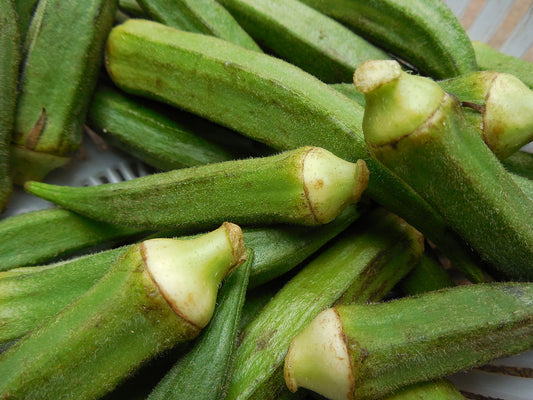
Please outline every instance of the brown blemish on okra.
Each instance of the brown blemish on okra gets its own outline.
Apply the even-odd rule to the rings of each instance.
[[[35,148],[40,138],[46,122],[47,116],[45,107],[43,107],[38,119],[32,129],[30,130],[26,139],[25,147],[31,150]]]

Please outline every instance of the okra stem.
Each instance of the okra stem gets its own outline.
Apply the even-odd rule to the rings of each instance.
[[[324,311],[293,340],[285,361],[285,378],[290,389],[294,391],[300,386],[309,388],[331,399],[376,399],[408,385],[445,376],[452,373],[488,362],[493,359],[526,351],[533,346],[533,285],[529,283],[498,283],[461,286],[378,304],[339,306]]]
[[[113,268],[85,294],[21,340],[0,356],[0,398],[66,398],[87,399],[98,398],[114,387],[141,364],[162,351],[178,343],[194,338],[208,322],[214,309],[218,287],[226,274],[244,261],[245,254],[240,227],[225,222],[220,228],[191,240],[155,239],[130,247],[117,261]]]
[[[25,186],[28,191],[84,215],[117,224],[149,228],[177,228],[195,227],[199,229],[217,224],[224,220],[231,220],[241,224],[278,223],[293,223],[307,225],[319,225],[330,222],[347,206],[358,201],[368,182],[368,170],[363,160],[353,163],[342,160],[326,150],[315,147],[306,147],[268,157],[224,162],[156,174],[124,182],[88,187],[64,187],[35,182],[30,182]]]
[[[368,147],[372,154],[418,191],[479,254],[497,273],[511,279],[528,280],[533,279],[533,266],[530,261],[533,250],[533,203],[513,181],[508,173],[475,131],[466,123],[457,99],[447,94],[433,80],[403,73],[397,63],[386,61],[369,61],[357,70],[354,79],[356,86],[365,93],[367,101],[363,126]]]

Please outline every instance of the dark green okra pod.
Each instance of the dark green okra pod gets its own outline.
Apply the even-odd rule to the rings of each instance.
[[[527,61],[516,57],[505,54],[480,41],[472,42],[476,57],[479,70],[494,71],[511,74],[515,76],[525,83],[529,88],[533,90],[533,63]]]
[[[521,176],[530,180],[533,180],[533,153],[519,151],[508,157],[504,160],[502,160],[502,163],[507,170],[512,173]]]
[[[182,228],[193,227],[200,229],[215,225],[225,220],[231,220],[241,224],[292,223],[307,225],[318,225],[330,222],[350,204],[357,202],[368,183],[368,170],[363,160],[353,163],[342,160],[326,150],[315,147],[305,147],[268,157],[224,162],[160,173],[124,182],[88,187],[63,187],[30,181],[26,186],[27,190],[72,210],[96,219],[118,224],[149,228]]]
[[[106,393],[144,362],[179,342],[193,339],[209,321],[214,309],[218,287],[226,274],[244,261],[246,254],[240,228],[232,223],[224,223],[220,228],[192,240],[153,239],[131,247],[119,258],[113,268],[90,290],[36,330],[30,333],[0,356],[0,397],[34,399],[53,398],[95,399]]]
[[[316,76],[325,82],[350,82],[354,69],[363,62],[370,59],[390,59],[387,53],[357,35],[336,21],[296,0],[217,0],[227,8],[238,21],[260,45],[295,65]]]
[[[19,69],[21,46],[21,38],[17,15],[14,2],[10,0],[0,0],[0,30],[2,33],[0,37],[0,88],[1,92],[0,97],[0,213],[4,209],[13,190],[10,166],[10,145],[13,133],[17,94],[18,73]]]
[[[81,2],[74,2],[67,0],[49,0],[39,2],[28,32],[26,56],[23,61],[13,140],[13,169],[15,182],[22,183],[29,179],[41,180],[52,170],[66,163],[69,159],[70,153],[78,149],[81,143],[81,135],[85,116],[101,62],[105,40],[111,28],[117,6],[117,0],[88,0]]]
[[[241,312],[245,299],[249,274],[254,252],[249,250],[246,263],[229,275],[221,289],[217,301],[217,306],[210,322],[190,351],[173,366],[150,394],[147,400],[167,400],[176,399],[205,400],[223,399],[227,388],[227,381],[231,375],[232,365],[232,356],[235,350]]]
[[[533,347],[533,283],[499,283],[460,286],[383,303],[334,307],[322,312],[293,340],[285,361],[285,379],[290,389],[294,391],[300,386],[309,388],[331,399],[372,399],[379,398],[404,386],[441,377],[488,362],[493,359],[526,351]]]
[[[216,38],[179,31],[150,21],[131,20],[111,30],[106,49],[106,67],[113,81],[124,90],[171,104],[202,116],[279,150],[286,150],[308,145],[323,147],[338,156],[352,162],[360,158],[365,160],[372,176],[366,193],[380,204],[400,216],[430,239],[476,282],[483,281],[483,275],[460,239],[448,229],[448,225],[434,209],[412,189],[368,155],[362,131],[363,108],[317,79],[290,64],[273,57],[247,50]],[[154,62],[153,53],[160,54],[159,62]]]
[[[276,399],[285,391],[282,374],[283,360],[292,337],[321,311],[338,301],[375,301],[381,299],[414,265],[423,251],[423,242],[420,234],[397,217],[380,209],[368,215],[359,221],[307,265],[278,292],[253,321],[242,331],[240,344],[235,354],[235,365],[226,399],[248,399],[253,398]]]
[[[146,13],[150,16],[152,20],[157,21],[171,27],[187,31],[192,32],[215,36],[254,51],[262,52],[261,49],[244,29],[239,24],[229,12],[217,0],[138,0],[139,3]]]
[[[478,131],[487,145],[499,159],[504,159],[514,153],[533,140],[533,91],[513,75],[502,73],[480,71],[437,82],[444,90],[457,96],[464,108],[466,117]]]
[[[367,102],[363,126],[368,147],[372,154],[425,197],[444,217],[453,229],[463,237],[497,273],[511,279],[533,280],[533,203],[514,182],[509,174],[471,126],[467,124],[458,101],[455,97],[447,94],[431,79],[402,73],[398,62],[377,60],[365,63],[357,70],[354,78],[357,88],[365,94]]]
[[[13,216],[0,221],[0,271],[18,267],[34,265],[51,261],[55,258],[68,255],[83,249],[89,249],[93,246],[120,242],[126,238],[131,238],[146,231],[141,229],[113,225],[89,219],[67,210],[59,208],[52,208],[35,211]]]
[[[336,19],[354,31],[412,65],[423,73],[437,79],[445,79],[477,70],[476,57],[469,37],[457,18],[442,0],[412,0],[408,1],[386,0],[300,0],[306,4]]]

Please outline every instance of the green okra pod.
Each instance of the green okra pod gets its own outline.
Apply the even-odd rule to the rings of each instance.
[[[127,15],[131,17],[138,18],[150,19],[146,12],[143,9],[136,0],[119,0],[118,5],[118,9]]]
[[[480,71],[437,82],[445,91],[453,94],[458,97],[464,107],[465,115],[480,134],[487,145],[499,159],[504,159],[514,153],[533,140],[533,91],[513,75],[503,73]]]
[[[106,141],[152,166],[164,171],[193,166],[225,161],[253,154],[252,143],[239,144],[238,139],[247,139],[224,128],[186,113],[174,112],[172,118],[154,107],[154,104],[143,102],[108,86],[101,85],[95,90],[88,114],[88,125],[96,132],[102,135]],[[216,135],[233,138],[233,147],[215,143],[209,139]]]
[[[472,42],[476,57],[479,70],[494,71],[511,74],[518,78],[531,89],[533,90],[533,63],[516,57],[505,54],[480,41],[474,41]]]
[[[336,19],[354,31],[412,65],[423,73],[437,79],[448,78],[477,70],[476,56],[469,37],[457,18],[445,3],[440,0],[418,0],[401,2],[394,0],[300,0],[304,3]]]
[[[217,0],[138,0],[139,3],[152,20],[157,21],[165,25],[186,31],[215,36],[254,51],[263,52],[257,44],[228,11]]]
[[[506,158],[502,163],[507,170],[512,173],[523,177],[528,179],[533,180],[533,153],[523,151],[519,151]]]
[[[211,37],[184,32],[149,21],[130,20],[112,30],[106,46],[106,66],[112,80],[126,91],[168,103],[204,117],[278,150],[287,150],[309,145],[323,147],[338,156],[352,162],[360,158],[365,160],[372,176],[366,193],[380,204],[400,216],[430,239],[476,282],[483,281],[483,274],[462,241],[448,229],[448,225],[420,195],[368,155],[362,130],[363,108],[324,83],[288,63],[267,55],[249,51],[233,44]],[[153,53],[160,54],[160,59],[154,63]]]
[[[261,46],[326,82],[350,82],[354,69],[363,62],[370,59],[390,59],[387,53],[357,35],[336,21],[296,0],[217,0],[228,9],[237,20]]]
[[[365,94],[367,102],[363,126],[368,147],[371,153],[424,196],[444,217],[453,229],[461,235],[497,273],[509,279],[529,280],[533,278],[532,256],[533,252],[533,203],[514,182],[509,174],[471,126],[467,124],[458,101],[455,97],[447,94],[433,80],[404,73],[395,61],[371,61],[358,68],[354,78],[357,88]]]
[[[390,395],[383,398],[383,400],[466,400],[459,390],[449,381],[444,379],[434,380],[436,381],[425,382],[408,386]]]
[[[78,250],[89,249],[94,246],[119,242],[127,238],[132,239],[146,230],[113,225],[89,219],[67,210],[59,208],[50,208],[17,215],[0,220],[0,271],[18,267],[34,265],[51,261],[55,258],[72,254]]]
[[[339,306],[324,311],[293,339],[285,361],[284,374],[288,387],[294,392],[299,386],[309,388],[331,399],[376,399],[411,384],[441,377],[488,362],[493,359],[526,351],[533,347],[533,283],[499,283],[460,286],[383,303]]]
[[[232,368],[232,357],[236,344],[237,336],[242,308],[244,303],[250,269],[253,257],[253,251],[249,251],[246,263],[229,275],[221,289],[217,301],[217,306],[210,322],[192,349],[174,365],[149,395],[148,400],[169,400],[173,399],[210,400],[224,398],[227,384]]]
[[[71,153],[79,148],[84,120],[101,62],[105,40],[111,28],[117,6],[117,0],[92,0],[79,3],[66,0],[50,0],[39,2],[30,26],[27,39],[28,46],[23,63],[19,86],[20,90],[16,112],[13,142],[13,170],[15,182],[22,183],[29,179],[41,180],[52,170],[66,163],[69,159]]]
[[[356,300],[360,302],[379,300],[383,296],[410,270],[423,251],[423,242],[420,234],[397,217],[380,209],[353,224],[349,231],[316,257],[282,288],[251,323],[243,330],[240,343],[235,356],[235,368],[232,375],[226,399],[247,399],[252,398],[277,399],[280,393],[285,392],[282,375],[282,366],[291,338],[321,311],[338,301],[351,301]]]
[[[23,46],[25,36],[28,29],[34,12],[38,2],[38,0],[16,0],[11,2],[14,4],[18,19],[19,29],[21,37],[21,41],[20,45]]]
[[[199,229],[215,225],[224,220],[231,220],[241,224],[292,223],[307,225],[318,225],[330,222],[347,206],[358,201],[368,182],[368,170],[364,162],[350,163],[321,148],[309,146],[267,157],[230,161],[155,174],[124,182],[87,187],[67,187],[50,185],[38,182],[29,182],[26,186],[27,190],[72,210],[96,219],[118,224],[149,228],[180,228],[195,227]]]
[[[21,36],[15,2],[8,0],[0,0],[0,30],[2,33],[0,39],[0,88],[1,92],[0,99],[0,213],[4,209],[13,190],[10,163],[10,145],[13,133],[17,96],[18,73],[19,69],[21,46]]]
[[[192,240],[152,239],[131,247],[119,258],[112,269],[86,293],[36,330],[30,333],[0,356],[0,397],[24,399],[61,398],[93,399],[101,396],[114,387],[141,364],[177,343],[193,339],[209,321],[214,309],[218,287],[225,275],[243,262],[246,255],[240,228],[232,223],[224,223],[220,228]]]

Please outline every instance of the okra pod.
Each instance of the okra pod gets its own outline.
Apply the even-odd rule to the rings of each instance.
[[[391,58],[385,52],[354,33],[336,21],[296,0],[217,0],[229,10],[236,19],[262,47],[328,83],[349,82],[355,69],[363,62],[370,59],[387,59]]]
[[[382,399],[385,400],[459,400],[466,400],[464,396],[459,391],[450,381],[443,379],[426,382],[408,386]]]
[[[395,61],[369,61],[357,70],[354,78],[356,86],[365,94],[367,102],[363,125],[366,142],[371,153],[424,196],[449,223],[451,228],[460,234],[498,274],[510,279],[529,280],[533,279],[533,265],[530,260],[533,253],[533,203],[514,182],[508,173],[472,127],[467,124],[458,101],[455,97],[447,94],[433,80],[404,73]]]
[[[533,140],[533,91],[513,75],[502,73],[482,71],[463,75],[458,77],[440,81],[439,85],[447,92],[451,93],[458,97],[464,107],[465,115],[480,134],[487,145],[499,159],[504,159],[514,153]]]
[[[186,31],[215,36],[254,51],[263,52],[257,44],[228,11],[217,0],[137,0],[142,8],[153,20],[174,28],[181,29]]]
[[[90,290],[36,330],[30,333],[0,356],[0,397],[24,399],[61,398],[93,399],[102,396],[145,361],[178,343],[194,338],[209,321],[214,309],[218,287],[225,275],[243,262],[246,255],[240,227],[225,222],[220,228],[192,240],[155,239],[130,247],[117,261],[112,269]]]
[[[379,300],[383,296],[409,271],[422,253],[423,243],[420,234],[397,217],[380,209],[352,225],[349,231],[310,262],[276,294],[260,313],[242,332],[240,344],[235,355],[235,366],[228,389],[227,400],[256,398],[267,399],[277,399],[281,392],[285,391],[282,375],[283,359],[287,351],[291,338],[321,311],[343,298],[346,302],[356,299],[360,302]]]
[[[149,395],[148,400],[178,399],[209,400],[224,398],[228,379],[231,374],[232,366],[232,357],[236,344],[237,336],[242,308],[244,303],[250,269],[254,252],[249,250],[246,263],[228,276],[220,292],[212,319],[190,352],[180,359],[164,377]]]
[[[67,210],[59,208],[51,208],[26,213],[9,217],[0,221],[0,238],[0,271],[18,267],[29,266],[47,262],[61,256],[66,256],[82,249],[89,249],[93,246],[116,243],[127,238],[131,239],[147,230],[113,225],[89,219]]]
[[[474,41],[472,42],[476,57],[478,66],[480,70],[493,71],[512,74],[518,78],[531,89],[533,90],[533,63],[516,57],[505,54],[480,41]]]
[[[28,32],[26,56],[23,61],[19,87],[20,92],[17,104],[13,142],[13,170],[15,182],[22,183],[29,179],[41,180],[53,169],[65,164],[69,159],[71,153],[80,147],[82,129],[91,94],[94,88],[102,56],[105,40],[111,28],[117,6],[117,0],[92,0],[79,3],[66,0],[49,0],[39,2]]]
[[[362,130],[363,108],[319,80],[286,62],[267,55],[249,51],[212,37],[179,31],[150,21],[130,20],[112,30],[106,46],[106,66],[112,80],[125,91],[162,101],[189,111],[221,124],[278,150],[287,150],[309,145],[322,147],[349,161],[364,159],[372,175],[366,193],[380,204],[400,216],[420,231],[436,245],[476,282],[483,280],[483,274],[460,238],[448,230],[448,225],[420,195],[367,154]],[[159,62],[154,62],[153,53],[160,54]]]
[[[150,18],[143,8],[139,4],[136,0],[119,0],[118,5],[118,9],[130,17],[137,18],[150,19]]]
[[[10,163],[10,145],[13,133],[17,94],[18,73],[20,60],[21,44],[21,36],[14,2],[9,0],[0,0],[0,30],[2,33],[0,37],[0,88],[1,92],[0,101],[0,213],[3,211],[13,190],[12,183]]]
[[[312,226],[330,222],[347,206],[358,201],[368,182],[368,170],[364,162],[350,163],[321,148],[309,146],[268,157],[230,161],[154,174],[124,182],[87,187],[70,187],[50,185],[38,182],[27,182],[26,189],[30,192],[65,207],[98,220],[103,220],[114,224],[148,228],[206,228],[227,219],[243,224],[293,223]]]
[[[440,0],[418,0],[401,2],[394,0],[300,0],[306,4],[332,17],[362,36],[367,38],[401,59],[407,61],[422,73],[437,79],[444,79],[475,71],[477,70],[476,55],[468,35],[456,17],[446,4]]]
[[[533,283],[499,283],[460,286],[383,303],[337,306],[324,311],[294,338],[285,360],[284,375],[288,386],[293,392],[299,387],[306,387],[331,399],[376,399],[411,384],[441,377],[488,362],[493,359],[526,351],[533,347]]]
[[[30,23],[32,17],[38,2],[38,0],[17,0],[12,2],[16,10],[21,40],[20,46],[23,46],[24,40],[26,36],[26,33],[29,27]]]
[[[529,153],[524,151],[519,151],[508,157],[504,160],[502,160],[502,163],[507,170],[512,173],[518,175],[528,179],[533,180],[533,153]]]

